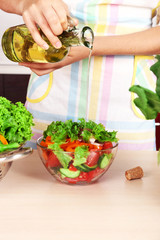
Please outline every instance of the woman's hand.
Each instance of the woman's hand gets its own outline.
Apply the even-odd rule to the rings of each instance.
[[[78,46],[76,47],[72,47],[69,52],[69,53],[65,59],[59,62],[55,63],[19,63],[19,65],[23,66],[28,67],[35,73],[40,76],[43,75],[47,74],[53,71],[68,65],[81,60],[89,57],[90,51],[87,47],[82,46]]]
[[[46,49],[48,48],[48,44],[42,39],[39,32],[37,28],[37,24],[49,40],[51,43],[55,48],[59,48],[61,47],[61,43],[57,36],[58,35],[60,35],[63,31],[67,29],[68,25],[67,16],[69,16],[69,10],[66,4],[61,0],[21,0],[20,3],[20,13],[22,16],[25,23],[30,31],[32,36],[37,44],[43,48]],[[75,25],[79,24],[77,19],[72,19]]]

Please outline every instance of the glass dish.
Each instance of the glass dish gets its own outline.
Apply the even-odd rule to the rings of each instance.
[[[89,154],[87,157],[87,161],[84,163],[77,166],[74,166],[74,162],[75,152],[71,151],[70,152],[62,151],[57,151],[49,149],[46,147],[41,145],[41,141],[43,140],[43,136],[37,140],[37,148],[39,156],[48,172],[59,181],[63,183],[70,184],[88,184],[92,183],[96,181],[106,173],[115,158],[117,151],[118,147],[118,143],[112,143],[112,147],[106,148],[107,149],[95,150],[90,150]],[[65,154],[65,156],[70,158],[70,161],[67,167],[64,168],[61,163],[61,161],[57,158],[62,155],[60,154]]]

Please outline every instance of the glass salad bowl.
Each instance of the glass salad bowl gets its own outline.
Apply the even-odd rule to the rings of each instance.
[[[58,180],[63,183],[70,184],[87,184],[92,183],[96,181],[108,170],[112,163],[116,155],[118,147],[118,142],[114,143],[115,142],[93,143],[86,143],[81,140],[67,141],[59,146],[61,148],[57,148],[55,143],[51,143],[51,138],[45,139],[42,135],[37,141],[37,149],[40,157],[45,167],[51,175],[52,175]]]

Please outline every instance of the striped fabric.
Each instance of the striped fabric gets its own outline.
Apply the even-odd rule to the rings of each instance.
[[[35,121],[35,126],[33,130],[34,135],[31,144],[35,144],[36,139],[41,135],[43,131],[51,121],[72,119],[75,121],[81,117],[85,117],[88,108],[87,117],[92,120],[103,123],[109,131],[115,130],[118,131],[119,145],[119,149],[136,150],[151,150],[155,149],[155,125],[153,120],[145,120],[141,113],[132,103],[135,96],[128,91],[129,87],[133,84],[138,84],[154,90],[155,88],[155,78],[149,69],[155,60],[151,57],[115,56],[101,56],[97,57],[92,57],[89,72],[89,96],[88,107],[86,106],[87,94],[88,59],[74,63],[70,66],[67,66],[52,73],[39,77],[32,73],[28,89],[26,108],[33,114]],[[79,28],[85,25],[89,25],[93,30],[95,35],[116,35],[140,31],[152,27],[152,12],[159,2],[158,0],[92,0],[67,0],[71,9],[72,14],[79,19]]]

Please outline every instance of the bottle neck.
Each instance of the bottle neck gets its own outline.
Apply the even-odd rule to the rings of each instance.
[[[66,31],[65,31],[60,35],[58,37],[62,43],[62,45],[67,46],[65,47],[77,46],[81,45],[81,41],[79,36],[80,32],[79,30],[74,27],[74,28],[69,29]]]
[[[94,34],[91,28],[87,26],[83,27],[83,28],[81,32],[81,40],[82,44],[90,49],[91,49],[93,48]]]
[[[92,29],[87,26],[86,26],[81,30],[80,30],[75,27],[73,27],[73,28],[63,32],[59,37],[59,38],[62,43],[62,45],[65,45],[67,47],[75,46],[79,46],[80,45],[85,46],[91,49],[92,49],[93,45],[94,35]]]

